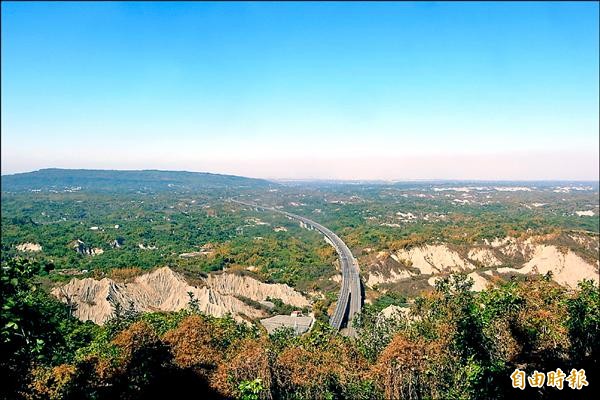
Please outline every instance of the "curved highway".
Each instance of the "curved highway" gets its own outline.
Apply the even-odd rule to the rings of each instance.
[[[355,332],[352,326],[352,319],[360,310],[362,306],[362,294],[358,263],[345,243],[332,231],[318,223],[307,218],[271,207],[267,207],[231,199],[234,202],[244,205],[283,214],[290,218],[298,221],[307,226],[315,229],[324,235],[335,249],[339,257],[342,276],[342,281],[341,288],[337,304],[334,312],[330,319],[330,323],[335,329],[340,330],[344,321],[348,321],[347,326],[347,335],[354,336]]]

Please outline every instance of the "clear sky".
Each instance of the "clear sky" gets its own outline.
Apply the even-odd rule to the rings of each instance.
[[[2,3],[1,153],[3,174],[49,167],[136,169],[149,168],[217,172],[269,178],[402,179],[598,179],[599,145],[599,3],[157,3]]]

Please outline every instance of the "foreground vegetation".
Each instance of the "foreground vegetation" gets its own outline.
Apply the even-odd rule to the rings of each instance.
[[[585,369],[589,386],[582,389],[526,388],[528,398],[588,397],[597,385],[600,309],[599,290],[590,282],[583,282],[577,291],[569,291],[546,278],[501,283],[495,288],[476,293],[470,291],[470,282],[456,275],[439,282],[434,292],[416,298],[407,317],[383,320],[378,311],[387,303],[366,307],[357,323],[358,339],[342,337],[320,321],[309,333],[296,338],[286,331],[280,331],[270,336],[255,326],[238,325],[230,318],[217,319],[204,315],[195,310],[193,298],[189,309],[178,312],[138,314],[118,310],[113,319],[102,327],[74,320],[70,306],[59,303],[37,288],[35,276],[46,273],[51,267],[20,259],[9,259],[4,262],[2,272],[2,374],[7,384],[2,386],[3,396],[8,398],[101,399],[115,398],[134,399],[174,396],[192,392],[202,397],[257,399],[279,398],[298,399],[321,398],[394,398],[417,399],[425,398],[486,399],[513,396],[521,390],[512,388],[509,376],[516,367],[528,372],[539,371]]]

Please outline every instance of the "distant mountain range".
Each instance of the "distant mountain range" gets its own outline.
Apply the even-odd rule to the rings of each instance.
[[[111,170],[65,169],[50,168],[31,172],[1,176],[1,188],[3,192],[34,191],[40,190],[75,191],[81,190],[90,191],[115,192],[151,192],[177,190],[189,191],[211,189],[240,188],[259,188],[279,185],[275,183],[260,179],[249,178],[231,175],[181,171],[139,170]]]

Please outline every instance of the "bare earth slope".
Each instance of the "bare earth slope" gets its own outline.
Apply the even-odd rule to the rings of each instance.
[[[104,323],[114,312],[113,304],[120,304],[123,309],[132,308],[137,311],[176,311],[187,307],[190,299],[188,293],[193,293],[202,312],[219,317],[230,313],[239,321],[243,320],[242,315],[251,318],[259,318],[265,316],[263,312],[248,305],[233,295],[246,297],[255,301],[262,301],[268,297],[279,298],[285,303],[300,307],[308,306],[309,302],[304,296],[286,285],[278,284],[265,284],[252,278],[230,274],[216,274],[204,279],[205,286],[199,287],[189,285],[181,276],[167,267],[163,267],[150,273],[139,276],[132,283],[117,283],[107,278],[96,280],[91,278],[71,280],[68,284],[54,289],[51,293],[65,302],[69,298],[77,305],[76,316],[82,320],[90,320],[99,324]]]
[[[576,287],[577,283],[585,278],[599,282],[599,261],[588,255],[598,254],[598,237],[586,235],[573,235],[569,238],[579,250],[586,251],[588,256],[583,256],[569,247],[552,243],[557,239],[542,236],[523,239],[509,237],[488,242],[458,248],[444,244],[429,244],[400,250],[392,253],[380,252],[368,262],[364,263],[365,267],[363,273],[366,284],[372,288],[376,285],[406,281],[418,276],[427,277],[428,285],[433,285],[436,279],[451,272],[466,272],[475,281],[474,290],[480,290],[486,287],[489,280],[495,275],[512,274],[544,274],[551,272],[554,280],[565,286]],[[392,263],[390,259],[399,261]]]

